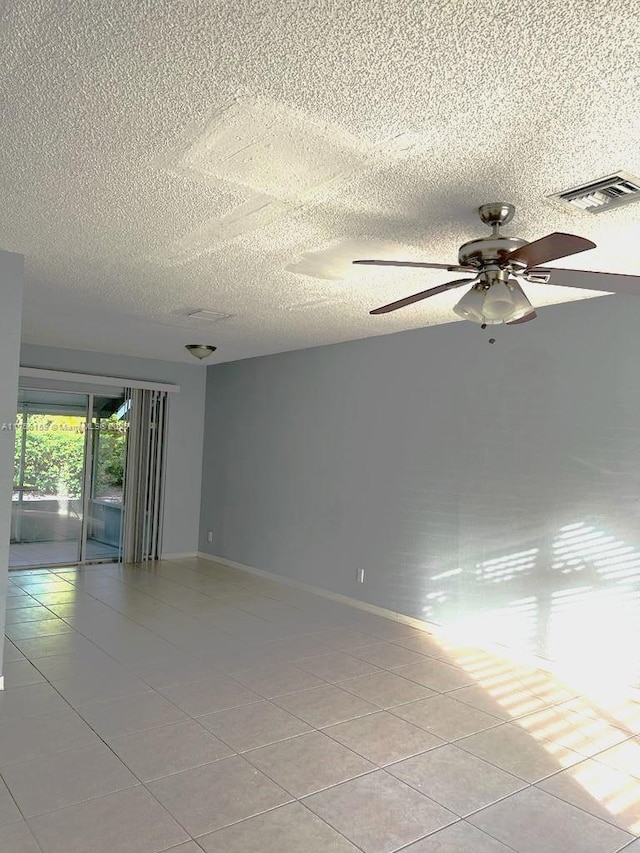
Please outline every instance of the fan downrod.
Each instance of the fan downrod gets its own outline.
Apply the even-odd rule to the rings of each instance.
[[[459,248],[458,263],[464,267],[474,267],[482,271],[489,265],[501,266],[509,254],[526,245],[526,241],[516,237],[504,236],[499,229],[513,219],[515,211],[515,205],[505,202],[493,202],[484,204],[478,207],[478,214],[483,223],[493,229],[491,234],[468,241]]]
[[[503,202],[493,202],[481,205],[478,209],[478,213],[480,218],[483,223],[497,231],[497,229],[508,223],[513,219],[515,211],[515,206],[509,203]]]

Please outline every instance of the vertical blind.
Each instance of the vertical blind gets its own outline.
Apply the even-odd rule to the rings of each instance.
[[[158,559],[160,555],[162,530],[163,492],[168,405],[167,391],[127,388],[126,396],[130,403],[127,415],[128,422],[126,460],[124,486],[124,522],[122,526],[122,543],[121,552],[125,563],[136,563]]]

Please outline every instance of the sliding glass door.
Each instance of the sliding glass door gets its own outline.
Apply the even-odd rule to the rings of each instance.
[[[85,461],[85,434],[89,397],[82,394],[57,394],[50,392],[19,389],[19,408],[14,428],[16,433],[13,488],[10,563],[12,567],[35,565],[80,562],[83,520],[83,496]]]
[[[61,565],[120,559],[126,431],[124,389],[99,394],[20,388],[15,425],[15,454],[10,555],[10,567]]]
[[[117,559],[121,554],[124,483],[126,456],[127,422],[126,417],[128,406],[123,393],[116,398],[93,397],[92,415],[88,458],[91,464],[90,475],[86,477],[87,498],[86,515],[88,520],[85,530],[86,537],[83,562],[105,559]]]

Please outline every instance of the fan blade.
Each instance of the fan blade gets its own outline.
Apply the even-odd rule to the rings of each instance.
[[[363,260],[356,260],[352,261],[353,264],[362,265],[392,266],[401,267],[425,268],[429,269],[441,269],[449,271],[478,272],[474,268],[455,265],[449,265],[410,261],[401,261],[378,259],[367,259]]]
[[[472,283],[475,279],[462,279],[452,281],[424,291],[417,293],[405,298],[373,310],[369,312],[372,315],[385,314],[446,291],[463,285],[468,283]]]
[[[595,248],[596,244],[589,240],[578,236],[559,232],[555,232],[515,250],[504,257],[502,262],[524,265],[527,269],[591,249]]]
[[[532,312],[518,319],[505,323],[508,325],[512,325],[525,323],[536,318],[537,314],[534,310]]]
[[[540,281],[553,285],[563,286],[602,291],[608,293],[626,293],[640,295],[640,276],[622,274],[580,270],[552,268],[546,269],[538,269],[532,268],[525,273],[524,278],[533,282]]]

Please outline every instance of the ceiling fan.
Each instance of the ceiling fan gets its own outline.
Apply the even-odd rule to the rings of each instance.
[[[480,220],[492,229],[491,235],[466,242],[459,249],[458,264],[441,264],[424,262],[385,260],[354,260],[353,264],[439,269],[470,274],[471,278],[457,279],[372,310],[371,315],[388,313],[451,289],[471,283],[471,288],[453,308],[454,312],[464,319],[483,324],[511,324],[524,323],[538,316],[518,280],[614,292],[622,290],[640,293],[640,276],[600,273],[581,270],[543,269],[541,265],[594,248],[596,244],[587,239],[574,235],[556,232],[529,243],[521,239],[502,235],[499,229],[513,219],[515,206],[504,202],[482,204],[478,209]]]

